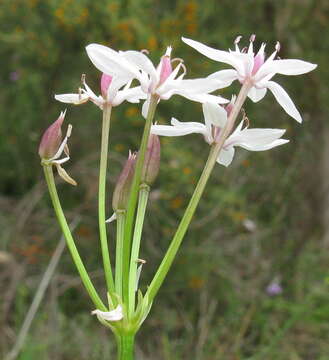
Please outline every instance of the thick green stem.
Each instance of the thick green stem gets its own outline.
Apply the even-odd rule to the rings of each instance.
[[[226,139],[231,132],[237,117],[245,100],[251,85],[246,82],[242,87],[232,110],[228,118],[227,124],[223,130],[219,139],[217,142],[212,144],[210,152],[207,161],[197,185],[175,234],[167,251],[150,285],[145,295],[149,297],[149,302],[152,302],[163,282],[171,266],[179,248],[193,216],[206,185],[217,159],[221,149],[223,146]]]
[[[125,215],[125,211],[121,211],[119,209],[116,213],[116,218],[117,216],[116,222],[117,226],[116,243],[116,252],[115,275],[115,290],[118,295],[122,298],[122,279],[123,257],[123,248],[124,236],[125,220],[126,216]]]
[[[150,189],[148,185],[142,183],[139,193],[138,207],[137,212],[131,252],[131,256],[129,274],[129,315],[131,316],[135,309],[135,298],[137,278],[138,259],[139,255],[140,245],[143,226],[148,198]]]
[[[71,255],[78,271],[82,281],[89,295],[97,309],[104,311],[109,311],[103,303],[94,287],[86,270],[77,249],[73,238],[62,209],[56,188],[53,172],[52,165],[43,165],[45,176],[53,206],[63,233],[66,239],[67,245],[71,253]]]
[[[117,360],[133,360],[134,358],[134,339],[135,335],[133,334],[122,334],[117,337],[117,341],[118,353]]]
[[[111,104],[104,104],[103,111],[102,129],[101,150],[100,159],[99,182],[98,205],[99,228],[101,247],[102,256],[105,275],[107,287],[108,291],[113,292],[114,290],[114,284],[109,253],[107,238],[106,223],[105,224],[106,216],[106,180],[107,164],[108,152],[109,132],[110,126],[111,108]]]
[[[139,151],[133,179],[127,208],[127,214],[126,219],[125,232],[123,256],[123,297],[124,301],[128,307],[129,301],[129,275],[130,253],[131,244],[132,238],[133,224],[134,220],[141,177],[147,145],[151,127],[155,112],[158,101],[158,95],[152,95],[150,101],[148,112],[145,124],[141,143]]]

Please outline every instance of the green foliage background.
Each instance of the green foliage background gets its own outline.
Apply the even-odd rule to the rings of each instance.
[[[65,107],[54,100],[54,93],[74,92],[79,86],[81,74],[85,72],[89,86],[97,91],[100,73],[93,67],[83,48],[94,41],[119,49],[148,49],[155,63],[169,44],[174,48],[174,57],[184,58],[189,77],[203,76],[218,70],[222,65],[208,60],[181,42],[180,37],[187,36],[217,48],[229,49],[237,35],[243,35],[246,44],[251,33],[257,33],[256,43],[267,42],[267,51],[271,52],[277,39],[281,42],[281,58],[301,58],[320,65],[315,72],[301,77],[278,78],[296,103],[305,121],[301,126],[286,115],[269,94],[258,104],[246,103],[246,111],[253,127],[286,127],[289,144],[266,153],[248,153],[240,150],[232,166],[216,168],[175,264],[158,297],[139,337],[137,353],[139,359],[226,359],[324,360],[329,359],[328,250],[323,223],[327,182],[324,161],[327,126],[329,73],[327,69],[329,42],[327,30],[329,18],[329,3],[324,0],[243,0],[165,1],[135,0],[112,1],[70,0],[2,0],[0,4],[0,172],[0,226],[0,285],[3,292],[0,353],[5,354],[14,342],[37,285],[60,235],[44,186],[37,151],[40,135]],[[77,278],[68,253],[65,253],[19,359],[111,359],[113,339],[88,313],[92,307]],[[190,136],[185,138],[162,139],[162,157],[161,172],[152,192],[144,234],[142,255],[147,261],[141,281],[146,286],[160,261],[196,183],[209,150],[200,136]],[[80,213],[83,221],[77,230],[78,246],[100,289],[103,285],[98,244],[96,208],[98,152],[100,140],[100,111],[90,103],[78,107],[68,106],[67,121],[74,125],[71,145],[72,160],[66,168],[79,183],[78,189],[60,183],[59,188],[69,219]],[[111,138],[109,185],[110,192],[128,149],[137,149],[144,122],[140,115],[140,106],[125,104],[115,109]],[[177,97],[159,105],[156,121],[166,124],[172,115],[183,121],[201,121],[201,106]],[[266,286],[277,276],[282,280],[283,295],[270,298],[265,291]],[[248,219],[256,223],[257,229],[250,233],[243,224]],[[231,88],[221,94],[230,98]],[[110,227],[110,233],[113,240],[114,228]]]

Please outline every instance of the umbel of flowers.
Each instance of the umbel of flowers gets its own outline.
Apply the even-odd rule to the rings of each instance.
[[[86,47],[89,58],[101,73],[99,95],[95,94],[87,84],[85,74],[81,79],[81,87],[74,93],[55,95],[57,101],[78,105],[91,101],[102,111],[102,131],[100,151],[98,202],[99,235],[107,292],[106,302],[100,297],[91,280],[77,249],[75,241],[67,223],[56,188],[53,170],[54,166],[61,178],[73,185],[77,185],[61,165],[70,159],[68,142],[73,126],[68,125],[66,136],[62,138],[62,127],[66,112],[62,112],[59,117],[44,133],[38,149],[54,209],[78,272],[95,308],[92,312],[101,323],[113,331],[118,347],[118,359],[133,359],[135,335],[150,311],[153,302],[172,264],[216,163],[226,166],[232,164],[237,146],[252,151],[264,151],[288,143],[283,137],[285,129],[261,128],[250,128],[248,118],[240,111],[247,98],[259,103],[269,89],[286,113],[301,123],[302,117],[289,96],[281,86],[272,80],[275,74],[298,75],[312,71],[317,66],[306,61],[292,59],[284,60],[277,58],[280,47],[279,42],[270,56],[266,58],[265,53],[266,44],[262,44],[257,52],[254,51],[255,36],[251,35],[248,47],[239,50],[240,36],[236,38],[233,50],[225,51],[215,49],[194,40],[183,38],[184,42],[212,60],[229,65],[232,69],[222,69],[204,78],[186,79],[187,67],[181,58],[172,58],[172,48],[168,46],[156,67],[144,51],[116,51],[103,45],[91,44]],[[209,147],[209,155],[189,203],[166,252],[152,280],[143,293],[139,286],[144,260],[139,258],[143,226],[150,190],[159,172],[160,160],[160,142],[158,136],[185,136],[193,133],[201,134]],[[131,151],[113,190],[112,202],[113,212],[108,208],[109,200],[106,189],[106,180],[108,165],[109,137],[112,109],[126,101],[137,104],[142,100],[141,115],[146,119],[139,149]],[[156,108],[161,101],[169,100],[174,94],[199,103],[203,113],[203,121],[199,122],[197,117],[180,121],[172,117],[170,124],[157,124],[155,118]],[[241,84],[240,92],[229,100],[218,95],[217,91],[229,86],[236,80]],[[112,221],[116,223],[115,243],[108,244],[106,224]],[[115,265],[111,265],[110,252],[115,252]]]

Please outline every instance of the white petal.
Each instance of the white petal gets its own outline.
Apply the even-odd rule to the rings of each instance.
[[[203,103],[207,102],[219,104],[224,104],[229,102],[230,101],[220,96],[217,96],[209,94],[192,94],[181,91],[176,91],[175,94],[182,96],[192,101]]]
[[[275,141],[266,144],[254,145],[246,144],[242,143],[238,145],[236,145],[240,147],[250,151],[263,151],[268,150],[281,145],[285,144],[289,142],[289,140],[285,139],[279,139],[277,140],[273,140]]]
[[[108,86],[107,94],[107,98],[108,100],[112,100],[115,96],[119,89],[123,87],[123,86],[127,86],[129,88],[130,85],[132,80],[127,82],[127,80],[117,76],[113,76],[109,88]]]
[[[173,124],[172,126],[166,125],[152,125],[151,129],[151,133],[154,134],[162,136],[182,136],[194,133],[199,133],[204,135],[205,137],[207,134],[207,130],[205,125],[200,123],[194,122],[180,122],[176,119],[172,119],[171,123]]]
[[[217,162],[227,167],[228,166],[230,165],[233,159],[235,151],[234,147],[233,146],[231,147],[226,148],[228,149],[222,148],[222,149],[217,159]]]
[[[260,128],[250,129],[246,128],[242,130],[242,121],[229,138],[225,141],[225,146],[238,146],[246,149],[252,151],[261,151],[270,149],[288,142],[288,140],[280,139],[286,131],[283,129],[264,129]]]
[[[86,94],[58,94],[60,95],[55,95],[55,99],[61,102],[66,103],[72,103],[76,105],[81,104],[88,101],[89,100],[89,96]]]
[[[212,92],[221,88],[222,88],[222,83],[221,81],[214,78],[212,79],[208,77],[208,78],[193,79],[187,80],[182,80],[176,85],[178,89],[191,94],[200,94]]]
[[[182,41],[189,45],[202,54],[208,57],[213,60],[225,63],[230,65],[234,67],[239,73],[244,72],[244,63],[242,59],[243,58],[238,58],[232,53],[226,52],[228,51],[223,51],[212,48],[201,43],[193,40],[182,37]]]
[[[255,103],[261,100],[265,95],[267,91],[267,89],[265,88],[257,89],[259,88],[253,87],[249,90],[248,95],[248,97]]]
[[[287,75],[298,75],[302,74],[307,73],[313,70],[317,67],[317,65],[312,63],[300,60],[290,59],[286,59],[284,60],[274,60],[273,65],[275,72],[280,74]]]
[[[183,127],[190,126],[198,128],[201,132],[204,128],[205,130],[205,125],[201,123],[197,122],[182,122],[178,120],[175,118],[171,118],[171,125],[178,127]]]
[[[222,85],[221,89],[222,88],[223,88],[231,85],[233,81],[238,79],[238,74],[236,70],[230,69],[226,69],[228,70],[224,70],[218,71],[208,76],[209,79],[215,79],[221,81]]]
[[[267,84],[267,88],[271,91],[278,102],[288,114],[301,124],[302,120],[300,113],[299,113],[291,99],[287,93],[280,85],[275,82],[271,81],[270,80]]]
[[[120,305],[115,309],[113,310],[108,312],[104,312],[97,309],[93,311],[92,310],[92,315],[96,315],[103,320],[110,321],[118,321],[122,320],[123,316],[123,310],[121,305]]]
[[[125,58],[126,59],[134,64],[140,69],[147,73],[150,77],[153,85],[157,84],[159,80],[156,70],[154,66],[147,56],[141,52],[131,50],[129,51],[120,52]]]
[[[257,148],[260,147],[265,146],[282,137],[286,130],[278,129],[244,129],[240,134],[239,138],[231,138],[230,141],[234,142],[234,145],[244,147],[252,150],[253,147]]]
[[[284,129],[277,129],[265,128],[267,129],[259,128],[256,128],[252,129],[245,129],[240,133],[242,137],[244,142],[257,145],[260,144],[269,143],[281,137],[282,137],[286,130]]]
[[[111,75],[116,75],[128,81],[135,77],[138,78],[138,69],[131,64],[122,56],[118,53],[112,49],[102,45],[96,44],[91,44],[86,47],[87,53],[94,66],[104,73]]]
[[[117,106],[121,104],[125,100],[131,103],[138,103],[142,99],[146,99],[147,95],[142,91],[140,86],[137,87],[129,88],[125,90],[118,91],[118,92],[112,103],[113,106]]]
[[[283,136],[286,130],[284,129],[262,128],[255,128],[251,129],[247,128],[242,129],[244,121],[241,121],[237,127],[234,131],[225,142],[226,145],[230,144],[234,146],[243,143],[251,146],[254,145],[261,145],[270,143],[279,138]]]
[[[219,105],[218,105],[214,103],[204,103],[203,106],[203,111],[206,127],[211,129],[211,125],[213,125],[217,127],[222,128],[226,125],[227,119],[227,113],[225,109]]]

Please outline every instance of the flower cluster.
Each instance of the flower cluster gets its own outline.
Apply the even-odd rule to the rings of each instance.
[[[83,281],[91,297],[98,308],[92,312],[102,322],[117,329],[128,324],[137,329],[147,316],[154,298],[166,275],[187,229],[213,167],[217,163],[228,166],[233,162],[236,146],[252,151],[265,151],[284,144],[290,140],[282,139],[285,129],[263,128],[250,128],[248,119],[243,111],[241,120],[236,122],[247,97],[254,102],[260,101],[269,89],[287,114],[302,123],[302,117],[286,91],[272,79],[276,74],[297,75],[309,72],[316,68],[316,64],[294,59],[283,60],[276,57],[281,47],[278,42],[272,54],[266,58],[265,53],[266,44],[262,44],[258,51],[254,52],[255,35],[251,35],[248,48],[239,49],[241,36],[236,38],[234,50],[225,51],[215,49],[194,40],[182,38],[184,42],[212,60],[229,65],[234,69],[222,69],[204,78],[186,79],[187,68],[181,58],[172,58],[172,47],[168,47],[156,66],[152,62],[145,51],[116,51],[101,44],[91,44],[85,47],[90,60],[101,73],[98,96],[87,84],[85,74],[81,79],[82,84],[76,93],[55,95],[55,99],[61,102],[78,105],[91,101],[103,111],[102,143],[101,148],[99,194],[99,221],[103,260],[109,294],[109,310],[103,305],[82,266],[71,235],[66,237]],[[158,136],[182,136],[194,133],[201,134],[211,148],[208,160],[191,200],[188,208],[176,233],[165,257],[145,294],[138,292],[136,308],[135,301],[141,267],[137,268],[137,263],[145,261],[138,258],[142,230],[149,190],[159,172],[160,154],[160,142]],[[114,213],[110,219],[105,220],[105,196],[108,144],[111,109],[125,102],[136,103],[143,101],[141,113],[146,120],[139,152],[130,152],[114,190],[112,201]],[[70,159],[67,143],[73,126],[69,125],[66,135],[63,140],[61,128],[66,115],[63,111],[59,117],[46,131],[41,140],[39,150],[53,202],[58,214],[63,210],[58,210],[59,202],[53,183],[52,166],[56,167],[60,176],[69,183],[77,185],[61,165]],[[170,99],[174,94],[202,104],[204,122],[180,121],[171,117],[171,126],[152,123],[158,102]],[[116,274],[114,283],[108,251],[105,223],[117,219]],[[217,91],[231,85],[237,79],[242,85],[239,95],[233,95],[230,101],[218,95]],[[63,216],[59,216],[63,231],[67,235],[68,227],[63,221]],[[279,293],[280,288],[273,286],[266,290],[270,293]]]
[[[87,53],[91,61],[102,73],[100,84],[101,95],[97,96],[86,83],[84,74],[82,78],[82,86],[77,93],[54,95],[57,100],[65,103],[82,104],[89,100],[102,109],[105,103],[115,106],[120,105],[124,100],[135,104],[142,100],[146,100],[142,108],[142,114],[146,118],[151,95],[157,95],[158,101],[167,100],[174,95],[180,95],[190,100],[202,103],[204,115],[205,124],[193,122],[180,122],[172,117],[171,126],[163,125],[152,125],[152,133],[165,136],[180,136],[195,133],[202,133],[209,144],[215,142],[222,130],[226,126],[228,109],[235,105],[232,100],[227,108],[217,105],[229,102],[221,96],[210,94],[214,91],[229,86],[234,80],[238,80],[241,84],[251,84],[247,95],[252,101],[257,102],[261,100],[269,89],[286,112],[300,123],[302,118],[288,94],[280,85],[270,79],[276,74],[295,75],[306,73],[314,69],[316,65],[304,61],[292,59],[284,60],[276,58],[280,48],[279,42],[275,47],[275,51],[266,59],[265,54],[266,43],[263,43],[257,53],[254,52],[255,35],[251,35],[248,48],[239,49],[240,35],[236,38],[234,51],[223,51],[212,48],[194,40],[182,38],[184,42],[211,59],[231,65],[234,69],[220,70],[204,78],[188,80],[184,79],[186,68],[182,59],[171,59],[172,48],[168,47],[156,68],[144,51],[116,51],[108,47],[97,44],[91,44],[86,47]],[[233,158],[235,145],[253,151],[267,150],[287,142],[288,140],[279,139],[283,134],[285,130],[275,129],[249,129],[242,121],[231,135],[227,138],[218,158],[218,163],[228,166]],[[139,82],[139,86],[130,87],[134,78]]]

